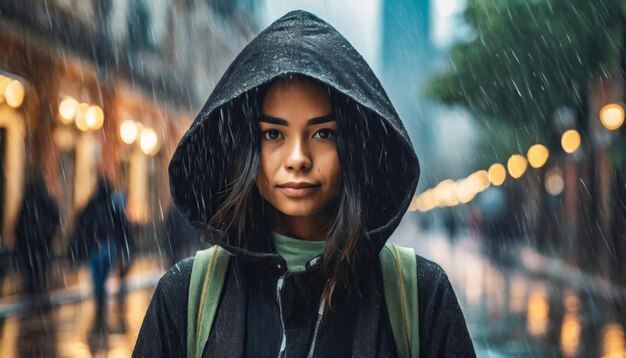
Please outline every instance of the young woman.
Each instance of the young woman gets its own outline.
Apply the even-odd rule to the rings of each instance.
[[[403,125],[374,73],[346,39],[328,24],[308,12],[294,11],[279,19],[255,38],[231,64],[195,121],[178,145],[169,167],[171,190],[175,204],[191,223],[204,231],[207,241],[227,251],[230,256],[228,268],[206,344],[197,355],[208,357],[397,357],[392,329],[395,323],[386,312],[379,253],[409,207],[420,172],[417,157]],[[443,270],[431,261],[417,257],[417,277],[419,300],[419,353],[422,357],[475,356],[462,314],[452,288]],[[143,323],[134,352],[137,357],[185,357],[189,354],[187,313],[194,257],[179,262],[161,278]]]

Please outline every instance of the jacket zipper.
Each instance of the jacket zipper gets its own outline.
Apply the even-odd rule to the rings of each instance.
[[[307,357],[308,358],[312,358],[315,350],[316,345],[320,327],[324,313],[325,309],[325,301],[321,301],[318,311],[318,315],[315,326],[312,340]]]
[[[284,282],[284,275],[278,278],[277,285],[277,299],[279,307],[279,312],[281,325],[282,335],[281,343],[278,358],[283,358],[285,353],[286,347],[286,336],[285,327],[283,315],[281,292]],[[321,301],[318,311],[318,315],[314,329],[312,341],[308,351],[307,358],[312,358],[314,353],[321,323],[324,314],[325,308],[325,301]]]
[[[280,321],[281,322],[282,338],[278,358],[283,358],[286,347],[286,337],[285,326],[283,316],[283,314],[281,292],[284,282],[284,275],[278,279],[277,284],[277,298],[279,307]]]

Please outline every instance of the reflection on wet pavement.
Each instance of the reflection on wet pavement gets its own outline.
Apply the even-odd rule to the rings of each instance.
[[[92,328],[95,314],[95,303],[93,299],[70,299],[70,303],[52,306],[39,303],[34,307],[20,309],[25,314],[11,315],[4,319],[0,332],[0,357],[130,357],[144,316],[152,296],[154,280],[160,276],[160,270],[154,270],[155,262],[139,262],[129,276],[129,285],[137,288],[127,293],[125,302],[121,303],[116,299],[117,295],[109,297],[107,308],[107,328],[99,331]],[[115,278],[111,278],[108,285],[115,293],[119,284]],[[148,283],[150,287],[142,288],[142,283]],[[81,290],[89,289],[82,286]],[[65,296],[72,296],[66,292]],[[11,304],[17,307],[17,303]]]
[[[114,303],[108,306],[109,319],[107,335],[95,335],[90,332],[95,309],[94,301],[90,299],[75,303],[63,305],[46,311],[37,311],[24,316],[16,317],[11,317],[5,320],[0,341],[0,356],[9,357],[129,357],[131,353],[152,294],[152,289],[142,289],[128,293],[126,305],[123,315],[127,321],[127,333],[120,332],[118,309]]]
[[[479,239],[465,236],[451,242],[439,234],[419,234],[404,223],[394,238],[395,243],[414,247],[419,254],[440,264],[446,271],[454,287],[462,307],[479,357],[593,357],[614,358],[626,356],[625,330],[625,299],[616,299],[614,295],[599,295],[592,288],[598,286],[591,283],[582,285],[590,289],[580,289],[580,285],[527,270],[515,264],[519,258],[506,256],[495,259],[485,252]],[[153,286],[163,268],[153,263],[151,272],[148,262],[135,268],[135,274],[129,276],[130,281],[137,280],[139,274],[149,272],[144,278],[148,285],[133,284],[135,288],[129,292],[121,310],[117,299],[110,297],[108,304],[108,325],[103,334],[92,334],[95,305],[92,299],[77,300],[50,308],[44,302],[25,310],[28,314],[10,315],[3,322],[0,337],[0,357],[126,357],[130,356],[153,291]]]
[[[442,234],[435,233],[425,234],[420,232],[410,223],[403,222],[392,240],[401,245],[414,247],[417,253],[440,264],[448,274],[464,312],[478,357],[626,357],[624,330],[626,323],[626,296],[623,288],[612,288],[607,295],[598,294],[596,287],[604,287],[604,282],[589,282],[575,283],[532,270],[528,270],[519,264],[521,254],[515,250],[513,254],[495,258],[484,249],[482,239],[466,235],[452,242]]]

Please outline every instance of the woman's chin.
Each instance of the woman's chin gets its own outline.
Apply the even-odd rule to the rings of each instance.
[[[303,217],[312,216],[320,212],[319,208],[313,206],[305,205],[287,205],[276,208],[280,213],[286,216],[295,217]]]

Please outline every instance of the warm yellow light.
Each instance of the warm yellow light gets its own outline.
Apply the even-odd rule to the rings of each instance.
[[[572,357],[576,356],[579,350],[581,327],[580,323],[581,321],[579,311],[580,313],[580,303],[574,292],[570,291],[565,294],[564,303],[565,313],[561,329],[561,351],[565,357]]]
[[[535,291],[531,293],[528,300],[527,317],[527,328],[530,333],[534,335],[541,335],[545,333],[547,328],[550,308],[548,304],[545,292],[543,290],[535,289]]]
[[[74,98],[68,96],[63,99],[59,105],[59,117],[62,123],[69,124],[73,122],[77,111],[78,103]]]
[[[158,138],[156,132],[150,128],[145,128],[141,131],[140,138],[140,146],[142,151],[146,154],[151,155],[156,153],[157,146],[158,142]]]
[[[478,193],[483,191],[487,189],[490,185],[489,173],[485,170],[479,170],[471,175],[470,177],[473,181],[473,185],[475,185],[475,189]]]
[[[4,95],[6,101],[8,105],[14,108],[19,108],[22,104],[24,99],[25,93],[24,86],[18,80],[12,80],[8,85],[5,90]]]
[[[488,172],[484,170],[480,170],[472,174],[468,177],[464,179],[457,181],[454,185],[454,194],[456,199],[452,199],[452,202],[459,202],[464,204],[469,202],[474,199],[477,194],[483,191],[488,188],[490,184]]]
[[[417,210],[419,210],[421,212],[425,212],[429,210],[424,201],[424,199],[423,195],[419,195],[421,196],[418,196],[417,205]]]
[[[541,168],[547,161],[549,157],[549,150],[544,146],[540,144],[535,144],[529,149],[527,155],[529,164],[534,168]]]
[[[572,129],[567,131],[562,135],[561,142],[563,148],[565,152],[569,153],[573,153],[579,148],[581,143],[581,139],[580,135],[577,131]]]
[[[126,120],[121,124],[120,129],[120,136],[123,142],[129,144],[131,144],[136,140],[138,132],[137,124],[134,121],[130,120]]]
[[[57,126],[52,132],[52,138],[55,144],[62,150],[70,150],[75,147],[76,143],[76,138],[74,132],[71,128],[64,126]]]
[[[80,103],[77,107],[75,118],[75,123],[78,129],[82,131],[86,131],[89,130],[89,127],[86,120],[86,115],[88,108],[89,110],[89,105],[85,103]]]
[[[107,356],[107,358],[122,358],[131,356],[132,354],[129,347],[125,346],[127,347],[121,346],[123,347],[117,347],[110,350]]]
[[[456,182],[455,187],[455,193],[460,203],[466,204],[467,203],[474,199],[478,192],[478,182],[477,178],[470,176],[471,177]]]
[[[620,358],[626,356],[626,342],[624,328],[618,323],[609,323],[603,328],[602,333],[602,344],[603,358]]]
[[[488,171],[488,174],[489,180],[493,186],[499,186],[503,184],[506,178],[506,171],[505,166],[499,163],[495,164],[491,165]]]
[[[561,326],[561,349],[566,357],[574,357],[578,353],[580,341],[581,329],[581,325],[580,318],[577,314],[571,313],[566,313],[564,317],[563,322]]]
[[[564,181],[561,172],[558,168],[553,168],[546,173],[544,183],[546,191],[550,194],[554,196],[559,195],[563,191],[564,187]]]
[[[435,199],[439,207],[453,206],[458,205],[459,201],[455,191],[455,182],[450,179],[446,179],[438,184],[434,189],[435,195]]]
[[[408,211],[414,212],[414,211],[418,210],[419,202],[419,198],[416,196],[415,195],[412,199],[408,209]]]
[[[104,120],[104,114],[102,109],[98,105],[93,105],[88,108],[85,115],[85,121],[87,125],[90,129],[96,130],[102,127]]]
[[[11,79],[4,76],[0,75],[0,103],[4,102],[5,98],[5,93],[6,89],[11,82],[12,81]]]
[[[624,122],[625,112],[623,107],[618,104],[613,103],[605,106],[601,109],[599,114],[599,118],[603,126],[610,130],[616,130],[620,128]]]
[[[434,192],[431,188],[418,197],[418,210],[422,212],[430,211],[431,210],[435,208],[437,204]]]
[[[528,164],[527,160],[522,155],[516,154],[510,157],[507,163],[508,173],[515,179],[520,178],[525,172],[527,168]]]

